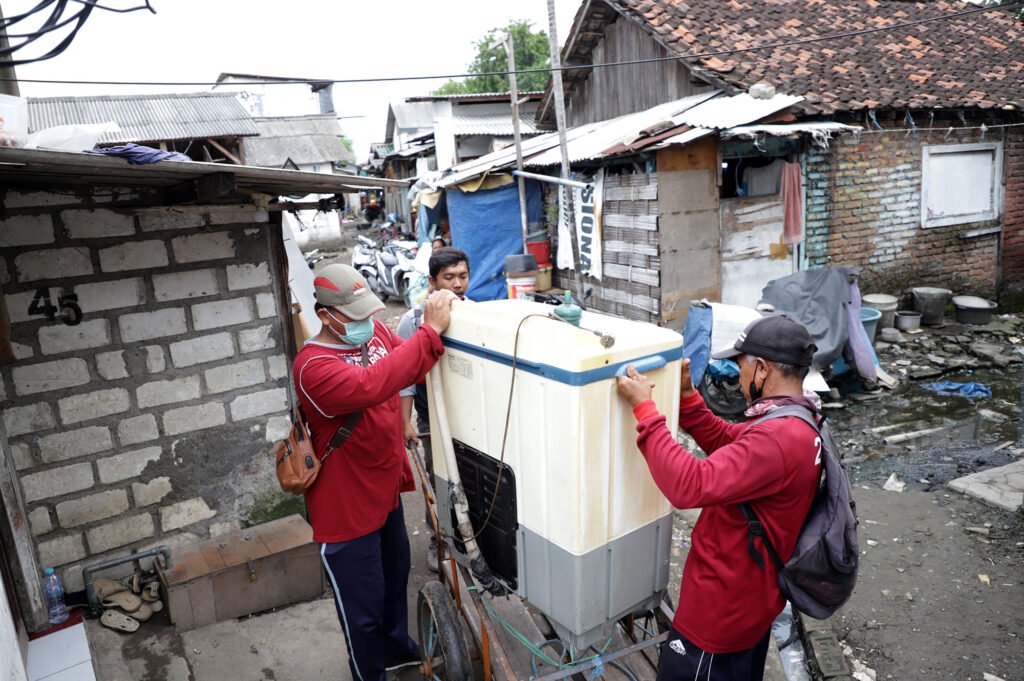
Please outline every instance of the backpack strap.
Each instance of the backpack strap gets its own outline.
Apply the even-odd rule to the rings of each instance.
[[[784,567],[784,563],[772,544],[763,525],[760,521],[756,513],[747,501],[738,503],[741,512],[748,523],[748,551],[754,561],[761,570],[765,569],[763,560],[755,547],[754,537],[760,538],[777,570],[781,572]],[[808,408],[797,405],[786,405],[773,410],[764,416],[747,424],[747,428],[772,419],[790,416],[796,417],[809,424],[820,434],[820,426]]]
[[[782,571],[784,564],[771,542],[762,524],[748,502],[739,502],[739,508],[748,522],[748,550],[751,556],[760,569],[764,571],[764,562],[755,547],[754,540],[755,536],[760,537],[773,563],[778,571]]]
[[[359,410],[349,414],[334,435],[330,441],[326,452],[320,460],[321,465],[332,451],[340,447],[349,438],[360,419],[364,410]],[[361,345],[361,366],[364,368],[368,366],[368,352],[366,344]]]

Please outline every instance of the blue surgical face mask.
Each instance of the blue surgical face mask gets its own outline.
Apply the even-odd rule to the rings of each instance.
[[[354,321],[347,323],[342,323],[328,311],[328,313],[333,319],[344,327],[346,334],[339,336],[343,342],[352,345],[360,346],[366,343],[373,336],[374,328],[372,317],[359,321]]]

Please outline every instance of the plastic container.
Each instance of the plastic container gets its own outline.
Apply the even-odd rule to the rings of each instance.
[[[881,319],[877,325],[878,328],[893,328],[895,321],[895,315],[898,305],[898,301],[897,297],[886,294],[867,294],[862,297],[862,309],[865,307],[877,310],[882,313]]]
[[[657,601],[667,584],[672,532],[672,507],[657,488],[636,445],[635,421],[628,403],[614,395],[617,374],[630,362],[654,383],[653,398],[671,433],[677,428],[682,337],[673,330],[583,310],[582,325],[615,338],[607,348],[595,334],[548,318],[552,306],[523,300],[499,300],[469,304],[453,303],[450,325],[444,335],[445,359],[438,363],[447,405],[451,432],[472,516],[481,524],[494,495],[507,410],[511,409],[500,484],[493,515],[477,541],[490,567],[519,596],[548,616],[559,638],[580,650],[605,644],[618,618]],[[439,438],[433,438],[433,465],[437,483],[438,517],[444,532],[458,534],[451,526],[449,477]],[[428,389],[432,431],[437,433],[435,395]],[[515,387],[509,404],[513,354],[516,359]],[[456,544],[456,560],[466,561]]]
[[[64,596],[65,591],[61,577],[54,572],[53,568],[45,568],[42,587],[48,610],[50,624],[58,624],[64,622],[69,616],[68,610],[65,603]]]
[[[508,299],[516,299],[521,294],[530,294],[536,291],[536,283],[539,272],[536,259],[533,254],[515,254],[506,256],[504,276],[506,277]]]
[[[896,311],[895,328],[906,331],[920,329],[922,313],[915,311]]]
[[[956,310],[955,317],[957,322],[975,325],[981,325],[988,324],[991,320],[992,314],[997,306],[996,302],[973,296],[956,296],[952,300]]]
[[[527,224],[527,242],[536,242],[545,240],[549,238],[548,230],[539,222],[531,222]]]
[[[536,291],[545,291],[551,288],[552,284],[552,265],[549,264],[539,266],[536,281]]]
[[[542,241],[527,241],[526,245],[528,250],[535,258],[538,265],[542,266],[551,264],[550,257],[550,239],[545,237]]]
[[[505,273],[507,285],[508,299],[517,299],[521,295],[526,296],[533,293],[537,290],[536,282],[539,270],[524,272],[509,272]]]
[[[870,341],[873,343],[876,335],[878,321],[882,316],[882,312],[876,309],[862,307],[860,311],[860,319]]]
[[[921,325],[937,325],[943,322],[946,306],[952,294],[951,290],[933,287],[914,287],[912,291],[914,298],[914,309],[921,313]]]

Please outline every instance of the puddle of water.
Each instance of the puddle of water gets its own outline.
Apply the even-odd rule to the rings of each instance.
[[[919,478],[930,480],[926,487],[982,469],[1011,462],[1019,457],[1008,448],[992,453],[993,447],[1008,441],[1019,447],[1024,443],[1024,423],[1020,417],[1024,402],[1024,367],[1018,364],[1005,369],[983,369],[946,374],[940,379],[921,381],[904,380],[895,391],[887,392],[877,401],[861,403],[846,398],[846,408],[831,414],[830,423],[846,458],[852,459],[851,473],[856,480],[896,472],[911,484]],[[971,399],[959,396],[943,396],[923,389],[922,385],[939,380],[965,383],[973,380],[992,389],[992,397]],[[940,429],[900,443],[886,443],[886,437],[931,429]]]

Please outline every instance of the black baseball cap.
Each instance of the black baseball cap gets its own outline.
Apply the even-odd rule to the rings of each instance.
[[[730,359],[743,354],[749,354],[769,361],[798,366],[810,366],[817,348],[806,329],[803,325],[784,315],[776,315],[757,319],[749,323],[731,348],[711,354],[712,359]]]

